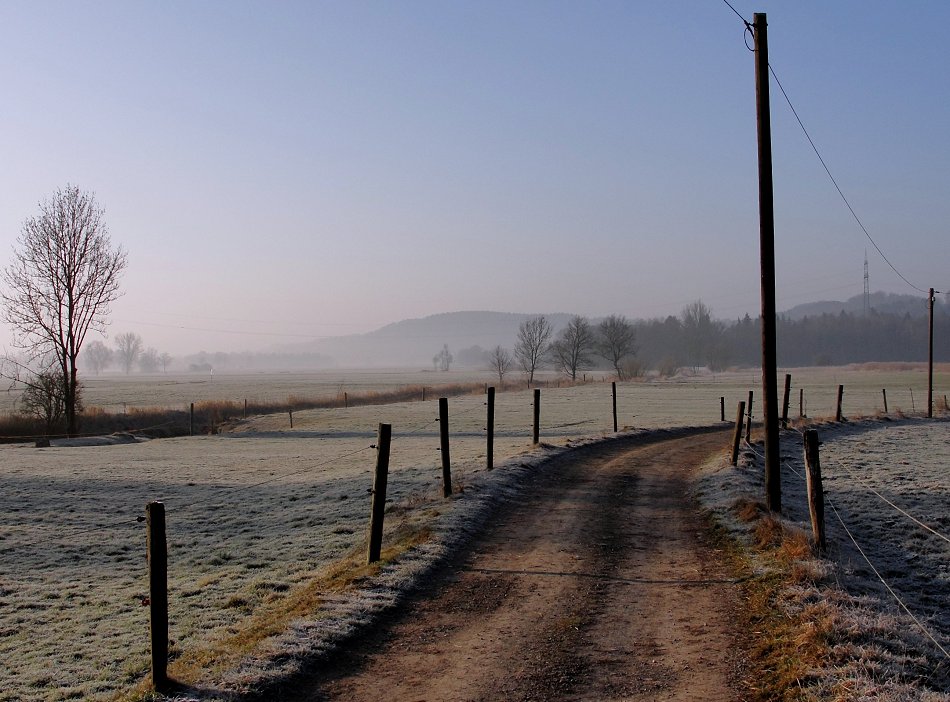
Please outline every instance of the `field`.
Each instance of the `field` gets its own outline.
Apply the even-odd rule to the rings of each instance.
[[[187,409],[189,403],[221,401],[280,402],[291,396],[314,398],[339,398],[345,391],[352,395],[389,390],[431,388],[445,384],[474,382],[496,384],[497,377],[486,371],[468,370],[443,372],[391,370],[340,370],[300,373],[137,375],[108,374],[83,376],[85,405],[113,412],[150,408]],[[789,416],[798,416],[799,389],[805,390],[805,413],[812,417],[833,414],[838,383],[845,385],[845,411],[866,414],[882,408],[882,389],[887,388],[889,410],[915,411],[924,409],[926,398],[926,367],[922,364],[868,364],[852,367],[779,369],[779,394],[786,371],[794,376]],[[699,422],[718,418],[718,397],[726,395],[727,419],[734,417],[735,405],[750,388],[760,395],[761,381],[759,372],[754,370],[719,373],[698,372],[692,375],[688,370],[669,380],[653,379],[621,385],[623,393],[634,402],[628,411],[648,425],[686,411]],[[950,365],[938,365],[935,375],[935,399],[941,401],[950,391]],[[0,393],[0,413],[13,410],[19,392],[13,388]],[[559,382],[555,374],[543,372],[538,375],[544,383],[554,385]],[[605,373],[586,373],[588,381],[606,381]],[[505,379],[521,380],[514,373]]]
[[[835,576],[845,591],[855,598],[849,609],[865,612],[853,620],[865,624],[865,636],[832,676],[862,680],[866,694],[882,690],[881,677],[860,669],[855,660],[873,661],[892,674],[893,685],[927,679],[935,688],[950,692],[950,581],[950,452],[950,426],[945,420],[934,422],[909,421],[893,426],[887,423],[867,426],[831,427],[822,432],[822,470],[828,499],[827,523],[830,559],[836,564]],[[801,458],[787,464],[783,478],[789,484],[792,502],[786,515],[808,523]],[[886,605],[868,616],[862,597]]]
[[[944,413],[934,420],[879,418],[841,424],[818,423],[828,548],[826,560],[806,559],[798,565],[800,579],[780,596],[776,605],[793,618],[804,617],[811,635],[825,637],[832,653],[802,680],[811,699],[857,699],[950,701],[950,538],[950,484],[946,468],[950,461],[950,418]],[[702,501],[728,523],[737,500],[764,500],[764,457],[760,440],[745,448],[737,469],[730,466],[727,458],[711,465],[698,490]],[[807,503],[802,439],[796,429],[782,434],[782,512],[789,529],[810,540],[812,531]],[[810,635],[803,633],[803,646]]]
[[[104,445],[62,441],[45,450],[22,444],[0,445],[0,653],[6,664],[0,672],[0,700],[109,699],[141,680],[148,670],[148,616],[144,526],[137,520],[149,500],[162,500],[168,511],[172,650],[184,660],[240,640],[255,614],[276,611],[330,565],[363,548],[369,506],[376,428],[381,421],[394,425],[386,540],[425,538],[427,524],[462,508],[466,498],[442,502],[437,403],[427,395],[427,401],[294,412],[292,430],[288,415],[269,415],[235,422],[223,434]],[[488,374],[386,372],[156,378],[87,378],[87,404],[108,407],[180,407],[205,400],[284,399],[291,394],[313,396],[450,382],[492,381]],[[719,397],[725,397],[727,419],[734,419],[736,403],[752,388],[759,397],[758,375],[752,371],[618,384],[618,414],[621,427],[654,428],[713,424],[720,420]],[[845,415],[872,416],[881,410],[881,388],[887,388],[890,413],[909,412],[926,398],[926,373],[913,369],[793,369],[792,417],[798,416],[798,388],[804,387],[808,416],[831,416],[839,382],[845,385]],[[610,383],[595,382],[568,387],[544,387],[541,402],[542,442],[557,445],[612,432]],[[499,479],[484,471],[484,394],[472,394],[450,399],[451,458],[457,487],[466,488]],[[539,456],[530,444],[532,401],[530,390],[498,394],[495,437],[496,462],[513,455]],[[861,443],[866,433],[836,439],[846,448],[839,459],[883,488],[898,480],[887,471],[895,453],[918,440],[917,425],[899,425],[873,461]],[[947,509],[946,478],[928,470],[946,465],[944,454],[929,454],[900,485],[914,495],[905,510]],[[852,516],[862,514],[866,488],[855,486],[853,504],[842,496],[842,506]],[[939,549],[925,572],[947,580],[947,554]],[[937,398],[950,390],[950,378],[945,370],[937,377]],[[931,430],[945,433],[927,440],[946,446],[946,423]],[[946,621],[937,618],[938,633],[947,638]]]

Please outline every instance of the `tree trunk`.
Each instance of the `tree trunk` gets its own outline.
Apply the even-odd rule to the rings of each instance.
[[[76,359],[74,357],[69,359],[69,376],[65,396],[65,409],[67,424],[67,435],[74,438],[78,432],[76,412],[77,388],[78,384],[77,377]]]

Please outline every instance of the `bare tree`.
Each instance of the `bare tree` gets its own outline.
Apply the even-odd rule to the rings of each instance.
[[[44,423],[47,434],[52,433],[61,422],[65,414],[65,399],[66,389],[64,377],[54,368],[47,371],[36,373],[27,381],[19,400],[20,407],[25,413],[35,417]],[[77,411],[81,411],[81,385],[76,389]]]
[[[167,372],[167,366],[172,362],[172,357],[168,352],[163,352],[159,357],[159,361],[161,362],[163,374]]]
[[[722,344],[723,323],[713,320],[711,310],[700,299],[683,308],[681,315],[681,323],[685,338],[690,361],[694,367],[708,363],[712,367],[720,367],[724,365],[727,354]]]
[[[112,246],[102,212],[93,194],[80,191],[78,187],[67,186],[39,205],[39,215],[26,220],[14,252],[14,261],[1,273],[4,289],[0,295],[3,306],[2,318],[13,327],[15,345],[25,350],[34,358],[49,353],[55,357],[56,373],[62,377],[64,410],[68,435],[76,435],[78,395],[77,359],[89,330],[104,331],[110,304],[119,297],[119,278],[126,265],[126,254],[121,248]]]
[[[110,364],[113,357],[113,351],[101,341],[96,340],[88,344],[83,351],[81,358],[88,367],[97,375]]]
[[[158,368],[160,364],[159,354],[154,347],[148,347],[139,354],[138,361],[139,369],[144,373],[154,373]]]
[[[576,380],[577,370],[590,367],[591,363],[590,354],[594,351],[596,339],[594,332],[588,320],[581,316],[574,316],[551,345],[550,354],[555,364],[561,371],[570,376],[572,380]]]
[[[435,357],[437,360],[439,369],[445,372],[449,371],[453,358],[446,343],[444,344],[442,349]]]
[[[116,354],[126,374],[130,373],[132,368],[136,363],[143,349],[143,344],[140,336],[132,332],[127,332],[116,337]]]
[[[499,384],[503,383],[504,377],[510,370],[514,362],[512,355],[508,350],[498,345],[490,352],[489,365],[489,369],[498,374]]]
[[[533,377],[535,372],[541,365],[548,348],[548,343],[553,331],[552,326],[542,314],[523,322],[520,326],[514,350],[514,355],[522,369],[529,376],[528,383],[533,383]]]
[[[599,327],[598,353],[610,363],[614,369],[619,380],[624,380],[624,361],[629,357],[635,355],[637,349],[635,341],[635,331],[632,324],[622,315],[610,315],[600,322]]]

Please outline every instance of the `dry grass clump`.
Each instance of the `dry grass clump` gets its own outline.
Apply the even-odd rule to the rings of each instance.
[[[0,418],[0,442],[21,441],[27,439],[32,439],[41,437],[46,435],[45,429],[39,421],[33,417],[20,414],[10,414]]]
[[[950,671],[933,670],[922,645],[918,645],[892,614],[881,612],[875,599],[850,595],[828,580],[835,567],[832,562],[814,558],[810,535],[798,526],[768,512],[762,502],[746,497],[734,500],[730,511],[745,531],[752,550],[744,553],[745,562],[738,568],[747,574],[743,584],[745,625],[750,633],[749,657],[753,671],[750,677],[751,699],[764,702],[836,701],[875,699],[890,702],[946,702],[950,697],[933,689],[945,690],[950,681]]]
[[[733,505],[733,511],[740,522],[748,524],[754,522],[762,517],[767,512],[767,508],[762,502],[743,497],[736,500]]]
[[[451,397],[483,393],[488,384],[478,382],[436,385],[409,385],[394,389],[353,393],[345,392],[342,387],[333,396],[308,396],[292,394],[282,401],[242,400],[202,400],[182,409],[173,409],[162,407],[127,407],[120,413],[109,412],[98,406],[86,407],[80,418],[80,436],[96,436],[121,432],[131,432],[154,438],[189,435],[192,431],[197,434],[216,434],[223,424],[251,416],[295,412],[304,410],[391,404],[443,397]],[[66,435],[56,432],[50,432],[35,418],[17,412],[0,417],[0,442],[15,442],[46,437],[54,438]],[[522,389],[526,384],[522,382],[507,382],[495,385],[498,391]]]
[[[755,573],[746,580],[743,588],[748,607],[744,612],[747,627],[753,634],[750,657],[755,672],[751,699],[759,701],[795,701],[804,699],[802,686],[829,657],[828,647],[833,627],[833,619],[828,610],[817,603],[790,616],[781,603],[791,585],[811,585],[824,574],[821,568],[806,565],[812,551],[807,536],[800,529],[787,529],[781,520],[766,512],[760,504],[747,499],[735,508],[736,518],[753,524]]]

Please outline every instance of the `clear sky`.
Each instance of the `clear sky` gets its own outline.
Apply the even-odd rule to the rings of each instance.
[[[24,219],[36,213],[37,203],[68,183],[96,192],[114,241],[129,251],[123,298],[112,307],[110,336],[132,330],[160,351],[243,350],[368,330],[399,319],[457,310],[539,311],[644,317],[674,314],[699,297],[726,320],[759,310],[758,215],[753,56],[744,43],[742,21],[721,1],[492,1],[180,2],[0,0],[0,265],[6,265]],[[771,63],[837,180],[873,237],[898,269],[919,287],[950,287],[950,2],[733,1],[749,21],[754,12],[768,12]],[[872,290],[913,293],[875,253],[832,186],[773,82],[772,103],[779,309],[818,299],[842,299],[862,292],[864,251],[868,249]]]

